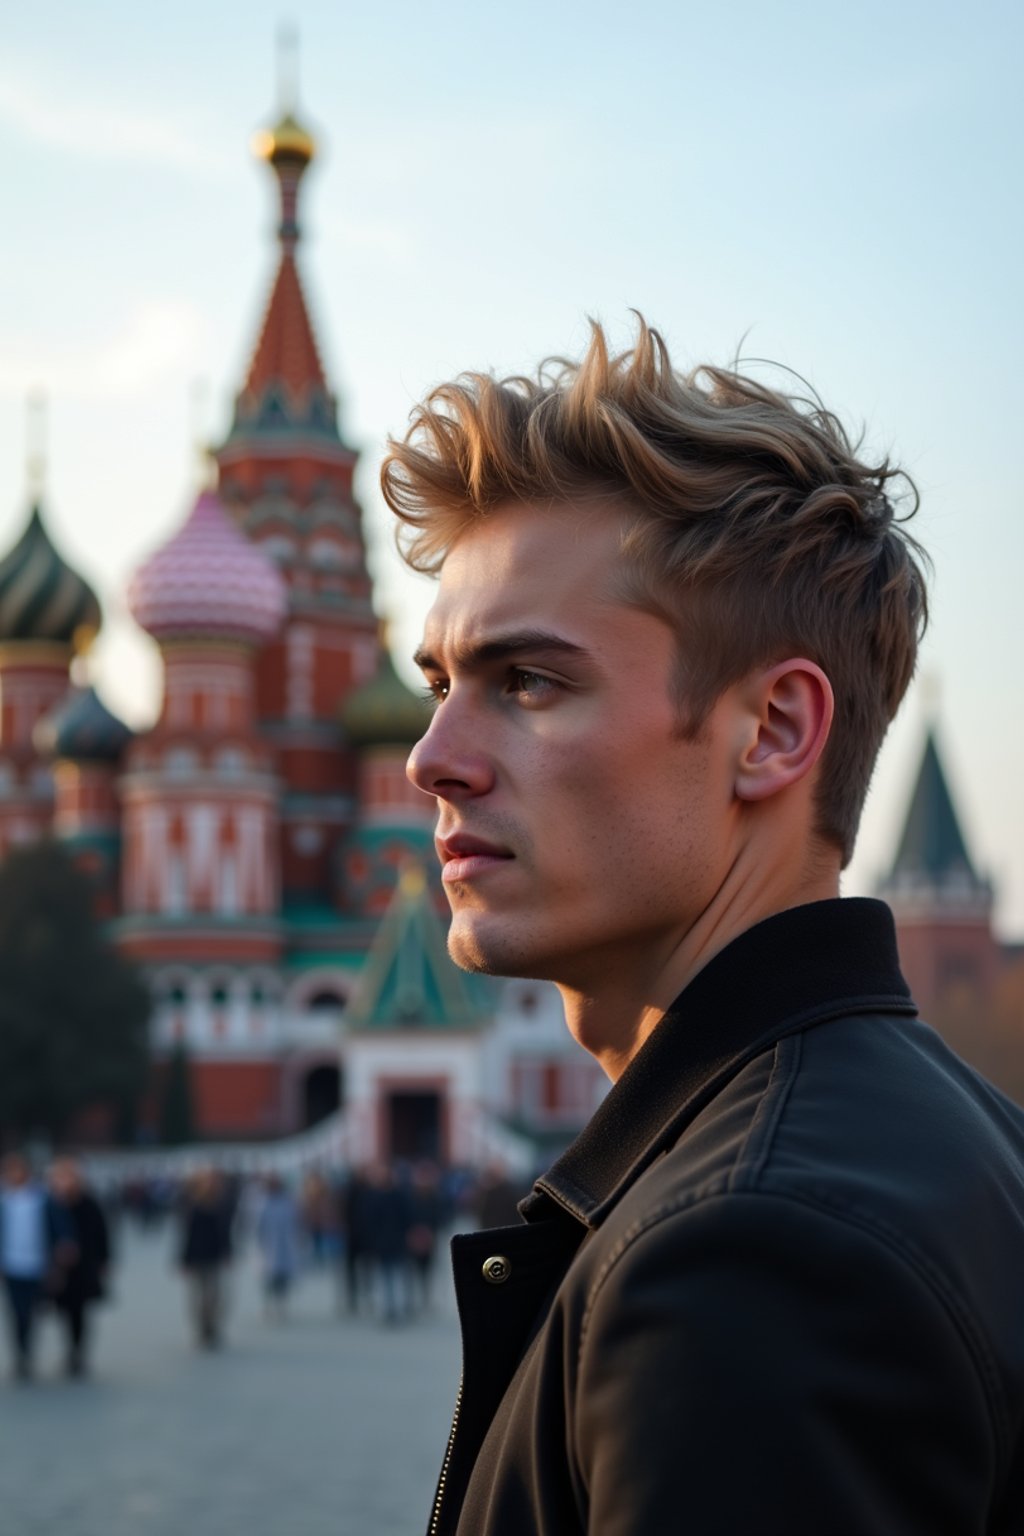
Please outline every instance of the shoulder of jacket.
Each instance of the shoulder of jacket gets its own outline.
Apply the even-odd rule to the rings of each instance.
[[[912,1296],[930,1297],[951,1338],[958,1339],[982,1385],[998,1439],[1005,1441],[1008,1427],[1005,1395],[986,1335],[953,1283],[905,1231],[898,1230],[880,1217],[851,1206],[821,1190],[792,1185],[731,1187],[721,1179],[648,1206],[606,1247],[597,1243],[581,1304],[578,1351],[581,1356],[593,1317],[613,1280],[615,1293],[624,1294],[632,1284],[677,1273],[691,1300],[699,1296],[705,1273],[715,1276],[714,1254],[730,1251],[752,1292],[774,1266],[773,1253],[792,1250],[794,1240],[805,1247],[807,1258],[826,1256],[840,1243],[848,1254],[863,1247],[875,1276],[891,1274],[906,1306]],[[889,1304],[889,1292],[876,1280],[874,1289],[862,1299],[864,1306]],[[827,1309],[832,1302],[827,1292],[805,1287],[809,1306]]]

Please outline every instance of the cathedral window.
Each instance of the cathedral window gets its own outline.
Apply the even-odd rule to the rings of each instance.
[[[240,776],[248,766],[248,755],[240,749],[235,747],[221,749],[216,755],[214,761],[215,768],[219,775],[227,778]]]
[[[349,563],[346,558],[346,552],[343,546],[335,540],[320,537],[314,540],[309,547],[309,556],[312,564],[319,569],[341,569]]]
[[[165,857],[162,897],[162,909],[168,916],[183,916],[187,906],[186,877],[185,866],[181,853],[175,850],[168,850]]]
[[[240,909],[236,859],[227,852],[221,854],[219,869],[219,910],[223,916],[236,916]]]
[[[197,754],[192,749],[183,747],[175,747],[168,750],[164,758],[164,768],[169,777],[184,777],[195,771],[198,765]]]
[[[284,565],[293,560],[295,553],[294,541],[282,535],[274,535],[263,541],[263,549],[277,564]]]

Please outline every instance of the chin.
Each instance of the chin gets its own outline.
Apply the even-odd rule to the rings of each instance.
[[[548,979],[544,966],[544,957],[539,946],[532,945],[506,929],[499,933],[485,931],[480,925],[455,918],[449,931],[447,945],[450,958],[460,969],[472,973],[537,980]]]

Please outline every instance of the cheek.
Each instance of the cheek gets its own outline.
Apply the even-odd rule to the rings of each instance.
[[[666,751],[664,743],[651,743],[649,751],[631,755],[627,771],[604,777],[600,787],[600,804],[594,813],[602,837],[615,852],[621,868],[648,871],[651,877],[671,879],[673,868],[704,866],[713,860],[713,851],[719,839],[719,796],[707,757],[692,751]]]
[[[715,842],[722,793],[709,751],[702,745],[681,742],[671,732],[672,722],[633,716],[625,709],[612,727],[603,719],[599,729],[580,730],[567,740],[544,734],[533,740],[530,751],[519,754],[514,793],[529,828],[533,854],[543,865],[558,867],[560,882],[586,884],[598,879],[614,881],[617,871],[655,870],[683,857],[704,861]]]

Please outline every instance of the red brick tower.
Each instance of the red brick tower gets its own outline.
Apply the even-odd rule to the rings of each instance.
[[[339,848],[354,819],[356,763],[338,724],[339,710],[350,692],[376,674],[379,650],[359,507],[352,491],[357,455],[339,435],[336,400],[326,380],[306,303],[297,260],[299,190],[316,150],[313,138],[288,111],[273,129],[257,136],[256,149],[275,174],[280,205],[278,267],[252,361],[236,403],[231,431],[216,455],[222,499],[242,527],[277,563],[288,586],[288,615],[282,632],[260,657],[257,672],[257,710],[265,738],[274,746],[284,787],[281,809],[281,868],[286,908],[324,907],[331,902]]]

